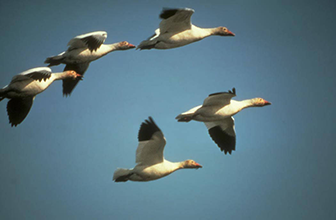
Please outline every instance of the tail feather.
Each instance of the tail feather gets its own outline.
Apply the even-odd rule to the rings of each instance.
[[[0,103],[5,97],[5,93],[3,88],[1,89],[0,90]]]
[[[64,52],[56,56],[50,57],[49,57],[43,62],[49,64],[48,66],[51,67],[49,66],[53,66],[61,64],[63,62],[64,56],[63,57]]]
[[[131,170],[122,168],[118,168],[114,173],[113,177],[113,181],[118,182],[125,182],[129,180],[129,177],[134,173],[131,173]]]
[[[155,48],[156,43],[157,43],[156,41],[146,40],[144,41],[143,41],[138,45],[136,49],[138,49],[142,50],[146,49],[151,50],[149,49]]]

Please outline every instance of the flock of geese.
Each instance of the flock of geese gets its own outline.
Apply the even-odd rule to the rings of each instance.
[[[167,49],[179,47],[201,40],[212,35],[227,36],[235,35],[225,27],[209,28],[201,28],[191,24],[191,16],[195,11],[184,7],[183,9],[163,9],[160,15],[161,21],[153,36],[141,42],[137,47],[125,41],[112,44],[104,44],[108,34],[104,31],[97,31],[77,36],[70,40],[66,51],[46,59],[47,67],[38,67],[27,70],[13,77],[10,83],[0,90],[0,102],[5,98],[9,99],[7,106],[7,112],[11,126],[17,126],[26,118],[31,108],[36,95],[47,89],[55,80],[63,80],[63,96],[69,96],[82,78],[90,63],[113,51],[133,49]],[[188,122],[192,120],[204,122],[212,139],[225,154],[235,151],[236,139],[233,116],[246,107],[260,107],[272,104],[261,98],[256,98],[240,101],[231,100],[237,95],[234,87],[231,91],[211,94],[204,100],[202,105],[197,106],[177,116],[178,122]],[[163,153],[166,142],[164,135],[153,119],[151,117],[141,124],[138,136],[139,143],[136,152],[136,166],[132,169],[126,169],[118,168],[114,173],[113,178],[114,182],[137,181],[150,181],[164,177],[179,169],[192,168],[199,169],[201,165],[192,160],[188,160],[180,162],[170,162],[164,158]],[[61,64],[65,64],[64,72],[54,73],[48,67]]]

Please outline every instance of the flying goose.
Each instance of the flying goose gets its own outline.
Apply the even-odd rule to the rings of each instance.
[[[68,49],[56,56],[48,57],[45,61],[49,67],[52,66],[62,64],[60,63],[66,64],[64,70],[73,70],[82,75],[83,75],[89,66],[90,62],[100,58],[113,51],[120,50],[125,50],[135,48],[135,46],[125,41],[120,42],[112,44],[103,44],[108,34],[104,31],[97,31],[77,36],[70,40],[68,44]],[[70,95],[73,90],[79,81],[80,80],[75,80],[64,79],[63,82],[63,95],[67,96]]]
[[[171,162],[165,159],[163,155],[164,148],[166,143],[166,140],[161,130],[155,123],[150,116],[149,119],[142,123],[138,134],[138,138],[139,142],[136,152],[136,166],[132,169],[127,169],[119,168],[114,172],[113,179],[115,182],[138,181],[149,181],[158,179],[166,176],[180,169],[191,168],[195,168],[197,169],[202,167],[201,165],[192,160],[188,160],[180,162]]]
[[[195,107],[177,116],[176,119],[180,122],[188,122],[192,120],[204,122],[207,128],[212,139],[225,154],[229,153],[230,154],[235,150],[236,142],[236,137],[234,123],[234,119],[232,116],[236,114],[245,108],[252,107],[261,107],[272,104],[271,103],[261,98],[257,98],[249,99],[241,101],[232,100],[232,98],[236,96],[236,91],[234,87],[232,91],[215,93],[210,95],[204,100],[203,104]]]
[[[31,108],[36,95],[44,91],[56,80],[66,79],[71,80],[79,80],[82,76],[74,71],[66,71],[59,73],[52,73],[50,67],[36,67],[23,72],[13,77],[10,84],[0,89],[0,102],[5,98],[9,99],[7,106],[7,111],[11,125],[12,126],[16,126],[24,120],[28,114]]]
[[[173,9],[166,9],[164,8],[159,16],[162,20],[160,23],[159,28],[155,30],[155,34],[146,40],[142,41],[138,47],[136,48],[141,50],[146,49],[167,49],[179,47],[201,40],[205,38],[213,35],[224,36],[236,36],[225,27],[209,28],[201,28],[196,26],[191,23],[191,17],[195,10],[189,8]]]

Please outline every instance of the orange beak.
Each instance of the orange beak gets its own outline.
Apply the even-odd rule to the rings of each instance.
[[[128,47],[129,45],[129,48],[135,48],[137,46],[134,45],[129,43]]]
[[[264,106],[265,105],[271,105],[271,102],[269,102],[265,100]]]
[[[83,80],[83,76],[80,74],[76,73],[76,78],[80,78],[78,79]]]
[[[235,36],[235,34],[228,30],[227,32],[227,36]]]
[[[201,165],[197,163],[195,164],[197,169],[200,168],[202,168],[202,165]]]

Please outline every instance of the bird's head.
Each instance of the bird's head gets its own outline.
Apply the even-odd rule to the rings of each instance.
[[[185,161],[184,162],[184,168],[194,168],[199,169],[197,168],[202,168],[202,166],[193,160],[187,160]]]
[[[77,73],[77,72],[73,70],[69,70],[68,72],[67,70],[67,74],[69,78],[75,79],[79,78],[78,79],[82,80],[83,76],[82,75]]]
[[[119,43],[119,50],[126,50],[131,49],[137,47],[135,45],[131,44],[130,43],[126,41],[123,41]]]
[[[262,98],[256,98],[252,99],[253,106],[258,107],[262,107],[267,105],[271,105],[271,102],[269,102]]]
[[[217,30],[216,35],[223,36],[235,36],[235,34],[230,31],[225,27],[218,27]]]

